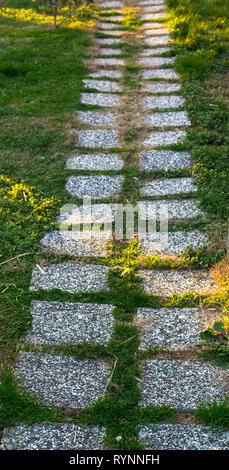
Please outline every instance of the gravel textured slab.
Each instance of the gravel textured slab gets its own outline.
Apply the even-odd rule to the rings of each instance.
[[[175,71],[172,69],[168,69],[170,68],[166,69],[144,70],[142,71],[142,75],[144,79],[159,79],[174,80],[178,80],[179,78]]]
[[[150,21],[148,22],[144,21],[144,22],[140,29],[161,29],[163,25],[161,24],[163,23],[158,22],[154,22]]]
[[[160,109],[173,108],[177,108],[183,106],[184,106],[185,102],[184,99],[179,96],[173,95],[168,95],[166,96],[149,96],[144,98],[144,106],[148,108],[156,108]]]
[[[2,440],[3,446],[3,450],[86,450],[102,450],[104,445],[104,440],[105,429],[97,426],[82,426],[66,423],[46,424],[37,424],[30,426],[23,424],[4,430]]]
[[[167,12],[166,11],[162,11],[157,13],[142,14],[140,18],[144,20],[151,20],[160,19],[164,18],[167,14]]]
[[[87,196],[89,196],[94,199],[101,199],[116,195],[118,195],[121,191],[122,184],[124,180],[124,177],[119,175],[115,176],[101,175],[95,175],[93,176],[70,176],[67,181],[66,186],[67,191],[69,191],[71,195],[80,198]]]
[[[80,98],[80,102],[84,104],[100,106],[105,107],[111,107],[118,106],[119,104],[119,98],[118,96],[106,93],[82,93]]]
[[[57,224],[61,224],[61,228],[65,230],[71,227],[77,226],[79,224],[89,224],[93,223],[101,225],[107,223],[113,222],[115,218],[115,204],[101,203],[103,204],[95,204],[78,206],[74,205],[67,205],[63,207],[56,221]]]
[[[147,6],[142,8],[143,11],[148,11],[150,12],[163,10],[163,9],[165,5],[163,2],[158,2],[158,4],[157,4],[153,2],[152,2],[151,6]],[[141,4],[142,6],[142,3]]]
[[[102,1],[99,5],[98,3],[98,7],[102,8],[102,7],[111,9],[120,8],[123,6],[123,2],[117,1],[113,0],[115,1]]]
[[[143,57],[145,58],[140,58],[139,61],[140,65],[142,65],[150,67],[159,67],[166,64],[170,64],[174,63],[175,59],[174,57]]]
[[[26,336],[26,340],[38,344],[46,343],[51,345],[66,343],[72,344],[74,343],[107,344],[111,335],[114,322],[112,315],[114,307],[110,305],[103,304],[103,305],[87,303],[48,302],[46,301],[33,301],[31,309],[32,321],[32,327],[30,331]]]
[[[75,409],[82,408],[97,400],[103,394],[109,375],[108,367],[101,361],[82,359],[78,359],[66,356],[54,356],[46,354],[41,354],[23,351],[19,355],[15,370],[21,384],[34,396],[39,397],[39,401],[42,402],[71,409]]]
[[[122,40],[121,38],[95,38],[95,42],[98,44],[103,45],[114,45],[119,44],[123,41]]]
[[[166,170],[173,169],[181,169],[190,167],[190,154],[187,152],[177,152],[164,150],[158,151],[160,150],[150,150],[152,151],[142,152],[140,158],[140,164],[142,169],[150,171],[156,169],[162,169]]]
[[[103,55],[108,56],[110,56],[117,55],[117,56],[122,54],[122,50],[120,49],[105,48],[101,48],[99,52],[101,54],[99,55],[105,56]]]
[[[156,450],[154,449],[163,450],[229,450],[228,439],[229,441],[229,432],[221,432],[211,431],[210,428],[203,425],[177,424],[160,424],[156,425],[151,425],[140,427],[139,438],[140,441],[147,450]]]
[[[171,49],[168,47],[160,47],[158,48],[146,49],[141,52],[140,56],[143,57],[155,56],[160,55],[169,51]]]
[[[120,170],[123,166],[123,162],[118,155],[114,154],[80,154],[82,155],[73,156],[68,159],[66,164],[66,168],[70,169],[95,170],[99,170],[103,171],[110,170]]]
[[[222,368],[195,361],[157,360],[149,360],[142,364],[142,373],[141,390],[143,399],[140,405],[152,405],[156,406],[167,405],[174,407],[180,410],[188,410],[195,409],[198,403],[204,400],[211,401],[215,399],[222,399],[226,397],[226,391],[229,391],[228,382],[228,372],[222,370]]]
[[[42,267],[36,266],[33,270],[30,288],[30,291],[36,291],[40,289],[48,290],[57,289],[68,292],[90,292],[103,290],[108,288],[108,268],[100,265],[87,265],[65,263],[61,264],[56,264]]]
[[[99,28],[104,30],[104,29],[106,30],[115,29],[119,26],[118,25],[117,23],[107,22],[102,22],[98,23],[98,26]]]
[[[85,87],[88,88],[96,89],[102,92],[113,92],[120,91],[120,87],[119,83],[113,81],[97,80],[88,79],[84,79],[83,82]]]
[[[147,37],[145,40],[145,43],[149,45],[165,45],[169,44],[170,40],[171,40],[170,36],[166,35],[165,35],[151,36],[152,33],[150,35],[151,37]],[[152,30],[148,30],[144,31],[144,34],[148,36],[148,35],[150,34],[146,32]]]
[[[160,216],[160,212],[167,209],[168,213],[168,218],[170,221],[175,220],[184,220],[192,218],[203,215],[203,212],[198,208],[197,203],[198,201],[191,199],[183,200],[169,200],[147,201],[142,201],[138,202],[139,211],[139,215],[141,219],[155,219],[155,213],[158,220]]]
[[[180,231],[164,233],[157,232],[145,234],[142,239],[140,234],[141,253],[144,255],[150,255],[161,254],[169,256],[180,253],[188,248],[194,249],[203,246],[207,245],[208,241],[208,237],[201,232],[196,230],[188,232]]]
[[[78,131],[78,145],[81,146],[91,148],[110,148],[119,146],[118,135],[118,131],[114,130],[104,130],[100,129],[102,130],[84,130]]]
[[[147,122],[153,126],[154,127],[186,127],[191,125],[191,123],[186,112],[184,111],[180,111],[182,112],[172,112],[156,113],[148,115],[146,117]]]
[[[159,196],[164,195],[194,192],[197,191],[197,187],[194,183],[194,178],[188,177],[186,178],[166,178],[156,179],[151,181],[147,181],[141,188],[141,194],[148,196]],[[180,203],[182,204],[182,200]]]
[[[183,270],[177,271],[167,270],[156,270],[152,271],[148,270],[142,270],[138,273],[144,277],[144,288],[146,292],[155,295],[165,296],[169,296],[173,294],[182,294],[190,292],[195,292],[198,294],[202,295],[209,292],[213,292],[216,290],[216,286],[213,281],[208,272],[204,271],[187,271]]]
[[[111,58],[95,58],[94,61],[94,63],[102,66],[123,66],[125,65],[125,61],[123,59]],[[113,33],[114,35],[114,32]]]
[[[141,331],[141,348],[145,348],[152,347],[156,345],[163,346],[172,350],[182,350],[187,349],[201,342],[200,339],[200,333],[213,325],[215,321],[219,321],[223,318],[221,314],[215,310],[210,310],[198,308],[163,308],[159,309],[145,308],[139,308],[137,311],[137,316],[135,322]]]
[[[116,21],[120,22],[124,17],[123,15],[113,15],[111,11],[111,16],[106,16],[106,19],[112,21]]]
[[[67,230],[57,230],[45,234],[41,242],[43,249],[42,251],[55,253],[60,254],[66,254],[78,256],[106,256],[107,250],[106,246],[108,242],[112,237],[112,231],[88,230],[80,231],[75,230],[71,231]]]
[[[184,141],[186,137],[186,132],[184,131],[168,131],[166,132],[152,132],[147,139],[144,140],[143,145],[147,147],[162,147],[173,144],[176,144]]]
[[[170,39],[169,32],[168,28],[163,27],[165,28],[160,27],[162,28],[155,28],[145,29],[144,31],[144,35],[149,36],[166,36],[168,42]]]
[[[167,93],[176,92],[180,90],[181,89],[181,85],[177,83],[156,82],[155,82],[146,82],[144,85],[145,90],[152,93]]]
[[[118,79],[122,77],[122,73],[121,71],[109,70],[102,69],[102,70],[92,72],[89,76],[95,78],[101,78],[106,77],[104,78]]]
[[[111,125],[116,123],[117,121],[118,115],[119,117],[118,113],[105,113],[94,111],[78,111],[78,115],[79,119],[85,123],[90,124],[96,126],[107,125]]]

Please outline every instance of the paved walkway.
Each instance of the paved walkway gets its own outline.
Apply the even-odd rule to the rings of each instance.
[[[79,125],[76,153],[68,158],[66,166],[70,173],[65,185],[70,197],[79,198],[89,195],[93,204],[93,213],[81,206],[65,208],[57,219],[63,229],[47,233],[41,243],[45,252],[88,257],[106,256],[107,252],[105,242],[110,236],[115,215],[115,204],[122,195],[125,183],[124,166],[138,166],[144,174],[139,191],[139,219],[159,217],[161,208],[168,207],[168,222],[186,221],[204,215],[198,206],[195,181],[187,175],[191,165],[189,151],[170,146],[184,142],[187,128],[191,125],[187,114],[178,76],[173,69],[175,57],[170,54],[171,47],[168,28],[159,22],[165,15],[164,0],[148,0],[137,3],[139,14],[144,23],[139,31],[137,42],[146,45],[135,58],[135,64],[141,67],[141,89],[130,92],[123,79],[126,62],[122,55],[122,46],[126,36],[118,13],[123,4],[118,0],[99,2],[101,9],[112,12],[98,23],[98,31],[104,35],[94,37],[94,52],[89,75],[84,81],[85,89],[81,96],[81,103],[94,106],[78,113]],[[27,389],[42,402],[70,409],[81,409],[94,402],[104,394],[112,369],[105,361],[21,351],[16,366],[16,374]],[[225,396],[226,371],[195,359],[154,359],[141,362],[142,375],[139,384],[142,395],[139,407],[169,405],[183,411],[192,411],[200,400],[211,400]],[[31,311],[33,322],[31,330],[27,333],[26,341],[36,345],[93,344],[108,345],[116,321],[112,315],[115,305],[45,301],[32,301]],[[199,339],[199,332],[220,317],[220,313],[197,308],[166,308],[154,309],[141,307],[137,310],[134,322],[141,330],[140,349],[166,345],[172,352],[190,349]],[[5,449],[101,449],[104,445],[105,428],[98,426],[84,427],[66,423],[51,424],[19,425],[3,432],[3,445]],[[81,263],[68,262],[33,268],[30,291],[58,289],[68,293],[109,292],[108,267],[101,264],[92,264],[88,261]],[[228,438],[227,434],[212,434],[205,426],[193,424],[140,425],[139,440],[147,449],[226,449]],[[194,291],[201,295],[216,288],[206,271],[145,270],[140,272],[146,293],[166,296]],[[207,236],[198,230],[169,232],[168,243],[163,246],[153,234],[140,238],[142,254],[174,255],[188,247],[199,247],[207,244]],[[123,137],[129,125],[130,136],[135,126],[141,129],[134,142],[135,151],[132,161],[125,162],[126,144]],[[67,230],[70,223],[79,227],[79,223],[105,225],[104,232],[89,234]],[[154,179],[150,174],[155,171],[165,176]],[[92,174],[79,174],[86,169]]]

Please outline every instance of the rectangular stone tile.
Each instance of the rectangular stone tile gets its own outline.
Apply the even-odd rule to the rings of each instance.
[[[2,440],[3,450],[26,450],[30,451],[41,450],[85,450],[102,450],[104,447],[104,441],[105,429],[101,427],[95,426],[76,425],[68,423],[53,423],[55,424],[41,423],[43,424],[28,425],[20,424],[14,427],[10,428],[4,430]]]
[[[160,211],[168,211],[168,220],[173,221],[186,220],[203,215],[203,212],[198,208],[197,204],[198,200],[189,199],[185,200],[183,199],[181,200],[168,200],[146,201],[142,201],[138,202],[139,212],[139,217],[144,220],[146,219],[154,219],[156,214],[157,219],[160,219]]]
[[[36,291],[40,289],[48,290],[57,289],[62,291],[74,293],[81,292],[90,292],[103,290],[108,288],[108,267],[97,265],[87,265],[66,263],[64,264],[57,264],[46,266],[36,266],[33,270],[30,288],[30,291]]]
[[[160,69],[144,70],[142,71],[142,75],[144,79],[156,79],[175,80],[179,80],[179,78],[175,71],[172,69],[168,69],[170,68],[166,69]]]
[[[165,2],[158,2],[158,4],[153,2],[148,6],[143,6],[142,9],[143,11],[150,12],[158,11],[163,10],[163,9],[165,6],[166,5]],[[143,4],[141,3],[140,5],[142,6]]]
[[[119,105],[119,98],[118,96],[106,93],[82,93],[80,98],[80,102],[84,104],[96,106],[107,107],[114,107]]]
[[[79,206],[74,205],[70,204],[63,206],[58,217],[56,221],[57,224],[60,224],[60,228],[62,228],[62,230],[66,230],[71,227],[73,228],[78,226],[80,224],[84,224],[88,225],[92,223],[100,226],[100,225],[112,222],[114,222],[115,218],[115,204],[107,203],[102,203],[98,204],[86,204]]]
[[[77,359],[73,357],[33,353],[22,351],[19,355],[15,370],[20,383],[34,396],[38,398],[41,403],[45,403],[70,409],[77,409],[82,408],[96,401],[103,393],[108,379],[109,373],[108,367],[101,361],[82,359]]]
[[[149,360],[142,364],[142,374],[141,389],[143,399],[139,406],[151,405],[156,406],[167,405],[182,410],[191,410],[196,408],[199,402],[204,400],[211,401],[215,399],[222,399],[226,397],[226,393],[228,389],[228,373],[220,368],[197,361],[161,360]]]
[[[88,79],[84,79],[83,81],[85,88],[97,89],[98,90],[102,92],[113,92],[120,91],[120,84],[114,81],[96,80]]]
[[[151,181],[147,181],[141,188],[141,194],[148,196],[158,196],[183,193],[183,194],[197,191],[197,187],[194,183],[193,178],[189,177],[184,178],[165,178],[155,179]],[[182,204],[182,200],[180,203]]]
[[[211,428],[203,425],[181,424],[158,424],[154,425],[141,426],[139,434],[139,440],[147,450],[188,450],[192,451],[197,450],[229,450],[228,443],[228,432],[219,432],[211,430]]]
[[[121,59],[113,58],[95,58],[94,61],[94,63],[102,66],[124,66],[125,64],[125,60]],[[113,33],[114,35],[114,32]]]
[[[76,197],[81,198],[88,196],[94,199],[101,199],[116,195],[117,195],[121,192],[122,184],[124,180],[124,176],[93,175],[95,176],[70,176],[67,181],[66,185],[66,189],[71,195]]]
[[[96,170],[106,171],[109,170],[120,170],[123,166],[123,162],[118,154],[104,154],[98,153],[100,154],[83,154],[70,157],[67,161],[66,166],[67,169]]]
[[[123,2],[114,0],[115,1],[102,1],[99,6],[101,8],[107,8],[112,9],[121,8],[123,6]]]
[[[155,295],[164,296],[168,297],[173,294],[184,294],[190,292],[195,292],[200,295],[203,295],[212,292],[214,292],[217,288],[212,279],[207,271],[189,271],[183,270],[175,271],[169,270],[155,270],[153,271],[147,270],[143,270],[139,271],[139,275],[143,276],[144,280],[144,288],[147,293]]]
[[[157,113],[151,114],[146,116],[146,121],[154,127],[186,127],[191,125],[191,123],[186,112],[184,111],[180,111],[182,112],[171,112]]]
[[[62,230],[58,230],[46,233],[41,241],[42,247],[42,252],[49,252],[59,254],[67,254],[77,256],[91,256],[89,257],[97,256],[106,256],[107,252],[107,246],[108,242],[112,237],[112,230],[108,231],[94,230],[88,230],[80,231],[79,229],[70,231],[61,229]]]
[[[118,71],[112,70],[108,70],[102,69],[98,71],[95,71],[89,74],[89,77],[98,78],[104,78],[102,77],[113,79],[118,79],[122,77],[122,72],[117,70]]]
[[[222,319],[222,315],[215,310],[211,309],[208,310],[203,308],[162,308],[158,309],[154,308],[139,308],[137,311],[137,315],[135,323],[140,329],[141,333],[140,334],[141,341],[140,345],[142,349],[156,346],[165,347],[171,350],[183,350],[191,348],[201,342],[200,337],[200,333],[213,325],[215,321],[219,321]]]
[[[139,64],[148,67],[159,67],[163,65],[170,64],[174,63],[175,59],[174,57],[145,57],[139,59]]]
[[[154,22],[150,21],[148,22],[144,21],[144,22],[140,29],[142,30],[143,29],[161,29],[163,26],[163,24],[159,22]]]
[[[119,44],[123,41],[122,40],[121,38],[95,38],[95,42],[98,44],[103,45],[114,45]]]
[[[156,108],[159,109],[178,108],[184,106],[185,102],[184,99],[179,96],[175,95],[167,95],[165,96],[149,96],[144,98],[144,106],[150,109]]]
[[[98,23],[98,28],[105,30],[115,29],[119,26],[117,25],[119,24],[110,22],[106,21],[108,22],[102,22]]]
[[[155,56],[163,54],[168,52],[171,49],[168,47],[157,47],[159,48],[146,49],[141,52],[140,56],[143,57]]]
[[[142,169],[149,171],[153,170],[160,169],[168,170],[190,168],[190,152],[177,152],[166,150],[149,150],[151,151],[142,152],[140,156],[140,164]]]
[[[143,145],[146,147],[162,147],[174,144],[180,143],[185,141],[186,136],[186,132],[184,131],[168,131],[164,132],[154,132],[150,133],[148,138],[144,140]]]
[[[124,17],[124,15],[113,15],[111,11],[111,16],[106,16],[106,20],[112,21],[116,21],[121,22]]]
[[[181,87],[182,86],[178,83],[174,83],[158,82],[146,82],[144,85],[144,89],[149,92],[154,93],[170,93],[180,91]]]
[[[148,37],[145,39],[145,43],[151,46],[154,45],[165,45],[169,44],[170,40],[171,40],[169,36],[167,35],[161,35],[155,36],[151,36],[152,32],[150,34],[145,31],[144,30],[144,34],[149,35],[152,37]],[[150,31],[152,30],[147,30]]]
[[[139,17],[143,20],[152,20],[161,19],[165,17],[168,13],[169,12],[164,11],[160,11],[162,12],[154,13],[144,14]]]
[[[106,130],[100,129],[98,130],[84,130],[78,131],[78,145],[83,147],[92,148],[107,148],[118,147],[119,145],[118,135],[118,131],[114,130]]]
[[[170,39],[169,35],[169,31],[168,28],[164,27],[165,28],[161,27],[162,28],[155,28],[145,29],[143,30],[143,34],[147,36],[165,36],[167,39],[168,42]]]
[[[37,301],[33,301],[31,309],[32,321],[32,327],[25,339],[30,342],[38,344],[46,344],[55,345],[64,343],[75,344],[79,343],[102,344],[107,344],[110,339],[114,323],[114,319],[112,315],[114,308],[112,305],[102,304],[57,302]]]
[[[96,126],[111,125],[116,124],[118,116],[119,116],[118,113],[104,113],[97,111],[78,111],[78,118],[85,123],[90,124]]]
[[[207,245],[209,241],[207,236],[203,233],[199,231],[195,230],[196,231],[184,232],[186,231],[164,232],[158,232],[148,233],[144,235],[139,234],[141,249],[141,253],[144,255],[154,255],[159,254],[168,256],[172,256],[180,253],[185,250],[189,248],[195,249]]]
[[[110,56],[117,55],[117,56],[122,54],[122,50],[121,49],[109,48],[100,48],[99,53],[102,56]]]

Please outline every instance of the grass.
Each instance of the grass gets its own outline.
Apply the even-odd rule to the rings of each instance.
[[[222,261],[225,251],[226,222],[228,217],[227,184],[228,173],[227,162],[228,141],[226,123],[228,115],[227,104],[221,92],[218,97],[218,85],[228,68],[225,49],[227,28],[218,21],[226,10],[223,2],[216,1],[218,10],[202,8],[207,2],[169,0],[171,15],[169,19],[174,31],[174,49],[178,55],[177,68],[182,77],[184,94],[193,128],[189,133],[185,148],[191,148],[194,174],[199,185],[199,195],[202,207],[207,211],[207,230],[215,232],[211,249],[188,250],[174,259],[166,257],[141,255],[138,240],[111,243],[109,257],[96,259],[44,254],[39,253],[39,243],[43,234],[54,227],[54,221],[61,206],[72,201],[64,188],[69,171],[65,170],[66,157],[75,151],[76,109],[88,109],[79,103],[79,96],[83,89],[82,80],[87,74],[86,61],[90,56],[91,37],[89,33],[91,17],[70,28],[50,29],[48,25],[30,19],[22,22],[16,14],[0,17],[3,40],[0,44],[2,59],[0,66],[0,82],[2,93],[0,104],[1,134],[1,229],[2,239],[0,263],[2,304],[0,321],[2,330],[1,357],[4,370],[0,390],[2,426],[7,427],[20,422],[31,423],[50,421],[99,424],[107,427],[106,444],[115,449],[142,449],[137,439],[139,425],[143,423],[171,422],[176,420],[176,411],[167,406],[138,408],[140,396],[138,382],[142,357],[139,353],[139,329],[131,323],[138,307],[191,307],[203,304],[224,309],[225,318],[228,318],[228,295],[226,291],[228,263]],[[110,367],[112,378],[105,397],[83,410],[72,411],[41,405],[18,385],[12,371],[20,349],[36,352],[106,360]],[[72,344],[55,347],[30,345],[20,341],[31,324],[30,305],[32,299],[74,302],[108,303],[116,306],[114,316],[116,321],[114,332],[107,346],[82,344]],[[108,292],[72,294],[55,290],[30,293],[29,288],[32,269],[37,264],[65,262],[103,264],[110,267]],[[222,289],[213,296],[200,297],[194,293],[179,295],[175,294],[165,299],[145,294],[136,271],[140,268],[155,269],[208,268],[213,266],[217,280],[221,275]],[[135,57],[142,47],[135,33],[140,23],[135,11],[131,9],[125,15],[123,23],[128,32],[123,47],[127,63],[124,73],[123,84],[131,100],[140,89],[141,75]],[[138,183],[150,175],[142,174],[136,166],[136,143],[143,129],[135,124],[130,131],[126,122],[125,135],[126,149],[111,149],[125,153],[125,166],[121,173],[126,176],[121,201],[136,201],[139,197]],[[196,417],[209,425],[226,428],[228,417],[228,409],[225,402],[221,404],[202,404],[196,412]],[[31,8],[31,1],[7,0],[7,8]],[[152,172],[151,177],[186,176],[182,171],[178,173]],[[147,354],[155,358],[160,349],[153,347]],[[193,221],[195,228],[203,228],[203,221]],[[216,88],[212,97],[212,81]],[[78,205],[82,201],[73,199]],[[205,26],[201,23],[207,18]]]

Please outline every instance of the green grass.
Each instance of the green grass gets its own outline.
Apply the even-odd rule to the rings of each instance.
[[[198,407],[195,413],[196,417],[200,419],[206,424],[213,428],[217,428],[220,430],[229,430],[229,406],[228,399],[219,401],[215,401],[211,403],[201,403]]]

